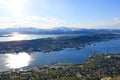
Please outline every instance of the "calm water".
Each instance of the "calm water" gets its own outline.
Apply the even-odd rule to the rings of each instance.
[[[55,38],[53,37],[66,36],[72,36],[70,35],[74,36],[81,35],[79,34],[61,34],[63,35],[59,34],[55,34],[51,35],[53,34],[48,35],[44,35],[30,34],[23,34],[16,32],[12,32],[14,33],[3,35],[2,36],[4,37],[0,37],[0,42],[10,41],[14,41],[27,40],[35,39],[42,38],[47,38],[51,37]],[[85,34],[80,34],[83,35]]]
[[[73,63],[75,63],[75,64],[84,62],[88,56],[90,56],[94,54],[94,52],[105,53],[110,53],[108,54],[115,53],[120,53],[120,39],[116,39],[118,40],[112,40],[104,42],[99,42],[97,43],[93,46],[88,45],[88,46],[85,47],[80,50],[72,49],[68,48],[64,49],[65,50],[51,52],[47,53],[37,52],[27,53],[25,52],[17,54],[0,54],[0,70],[14,69],[17,68],[25,67],[28,66],[26,67],[36,66],[43,65],[47,65],[57,62]]]

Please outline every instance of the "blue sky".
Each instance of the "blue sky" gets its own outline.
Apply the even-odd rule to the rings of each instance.
[[[116,29],[120,29],[120,0],[0,0],[0,28],[4,28],[21,27],[28,27],[43,28],[47,29],[51,28],[64,26],[68,27],[77,28],[105,28]]]

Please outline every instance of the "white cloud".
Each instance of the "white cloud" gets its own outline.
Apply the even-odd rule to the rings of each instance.
[[[115,21],[120,22],[120,17],[115,17],[117,18],[114,18]]]
[[[116,17],[118,18],[113,18],[115,19],[110,22],[97,23],[89,24],[82,24],[78,22],[77,23],[69,24],[70,27],[77,28],[84,28],[93,29],[91,28],[96,29],[120,29],[120,17]]]
[[[37,16],[27,16],[26,18],[27,20],[36,21],[40,21],[48,23],[61,24],[65,22],[66,21],[55,18],[49,17],[44,18]]]
[[[39,20],[41,19],[37,16],[27,16],[26,19],[29,20]]]
[[[64,23],[64,21],[59,19],[49,17],[47,18],[41,18],[46,22],[53,23],[60,24]]]
[[[65,21],[54,18],[43,18],[36,16],[29,16],[25,17],[16,17],[18,18],[14,17],[15,18],[11,17],[7,17],[7,18],[0,17],[0,28],[4,28],[19,27],[32,27],[39,28],[43,28],[47,29],[48,28],[52,28],[58,26],[62,26],[64,22]]]
[[[10,23],[15,21],[10,18],[6,18],[0,17],[0,23]]]
[[[99,23],[95,24],[96,23],[90,24],[83,24],[78,22],[76,23],[68,23],[63,20],[55,18],[50,17],[44,18],[37,16],[26,16],[28,17],[23,17],[17,18],[19,17],[15,18],[17,17],[12,18],[14,17],[3,18],[5,17],[0,18],[0,28],[4,28],[19,27],[31,27],[38,28],[49,29],[51,28],[63,26],[75,28],[87,28],[91,29],[92,28],[97,29],[101,28],[106,29],[106,28],[113,29],[120,29],[120,22],[118,22],[119,20],[119,18],[114,19],[112,22]]]

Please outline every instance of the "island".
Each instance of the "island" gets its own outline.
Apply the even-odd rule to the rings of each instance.
[[[91,46],[95,44],[97,42],[103,41],[107,41],[112,39],[116,39],[120,38],[120,34],[90,34],[86,35],[81,35],[71,36],[73,35],[69,36],[64,36],[58,37],[46,38],[38,39],[30,40],[16,41],[0,42],[0,51],[1,55],[3,53],[12,53],[27,52],[44,52],[59,51],[65,48],[71,48],[80,49],[86,46],[87,45],[91,45]]]

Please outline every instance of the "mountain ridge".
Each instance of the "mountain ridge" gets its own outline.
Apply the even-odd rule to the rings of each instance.
[[[0,29],[0,33],[3,34],[8,34],[13,32],[17,32],[31,34],[86,34],[101,33],[120,33],[120,29],[92,29],[80,28],[76,28],[62,27],[55,28],[49,29],[41,29],[29,27],[27,28],[21,27],[23,28],[12,28]]]

